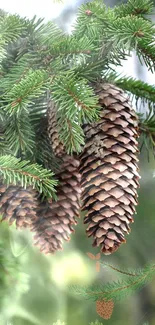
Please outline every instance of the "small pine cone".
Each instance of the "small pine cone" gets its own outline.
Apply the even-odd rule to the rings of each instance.
[[[138,123],[136,114],[132,108],[128,98],[127,98],[122,90],[113,85],[100,83],[95,88],[96,93],[99,97],[99,103],[103,109],[100,111],[100,120],[90,125],[85,125],[84,130],[86,139],[86,143],[83,151],[81,155],[81,160],[80,169],[82,176],[81,185],[82,183],[82,201],[83,199],[82,209],[88,211],[84,219],[84,223],[88,225],[86,232],[88,237],[93,236],[94,238],[93,246],[100,246],[103,253],[107,255],[116,251],[122,242],[125,242],[124,234],[129,233],[130,229],[129,224],[134,221],[132,216],[135,211],[135,205],[137,205],[137,188],[139,185],[138,181],[139,177],[137,164],[138,158],[137,159],[138,145],[137,139],[138,134],[137,127]]]
[[[55,156],[60,157],[64,155],[65,153],[65,151],[64,146],[59,137],[57,121],[56,112],[56,106],[55,104],[51,99],[48,104],[48,109],[47,113],[48,117],[48,134],[49,138],[53,151],[55,155]]]
[[[14,221],[15,221],[17,228],[24,228],[31,227],[31,225],[34,221],[36,219],[37,199],[37,194],[35,190],[30,187],[26,189],[22,188],[21,186],[11,185],[8,188],[6,184],[1,184],[0,187],[0,215],[2,215],[2,221],[8,221],[10,226]]]
[[[114,304],[115,303],[111,300],[107,301],[103,300],[97,300],[96,303],[96,311],[98,315],[104,319],[110,319],[113,312]]]
[[[57,189],[57,201],[40,203],[37,214],[38,218],[34,225],[33,229],[36,233],[35,237],[34,235],[35,245],[40,246],[40,251],[47,253],[53,253],[58,250],[62,250],[62,243],[64,239],[68,241],[70,238],[69,236],[74,230],[72,226],[77,224],[75,217],[79,217],[80,205],[80,198],[81,194],[80,185],[81,178],[78,171],[79,165],[79,161],[77,158],[66,155],[64,155],[62,165],[60,166],[61,170],[56,176],[59,182]]]

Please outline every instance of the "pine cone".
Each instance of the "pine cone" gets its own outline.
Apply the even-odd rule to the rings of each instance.
[[[137,155],[138,150],[137,147],[137,118],[135,112],[132,108],[128,98],[127,98],[122,90],[113,85],[101,83],[97,85],[95,90],[99,98],[99,103],[102,108],[99,121],[90,125],[85,125],[84,130],[86,139],[86,143],[83,151],[81,155],[81,162],[80,169],[82,176],[82,201],[83,199],[82,209],[88,211],[84,219],[84,223],[88,224],[87,231],[88,237],[93,236],[94,238],[93,246],[100,246],[103,253],[107,255],[116,251],[122,242],[125,242],[124,234],[130,231],[129,223],[134,221],[132,216],[135,211],[135,205],[137,205],[137,194],[136,190],[139,185],[138,180],[139,179],[137,163],[138,160]]]
[[[111,300],[107,301],[103,300],[100,301],[99,299],[97,302],[96,300],[96,311],[98,315],[104,319],[110,319],[113,312],[114,304],[115,303]]]
[[[10,226],[14,221],[15,221],[17,228],[22,228],[31,227],[31,225],[34,221],[36,219],[37,197],[37,193],[30,187],[29,186],[26,190],[20,186],[10,185],[8,188],[6,184],[1,184],[0,187],[0,215],[2,215],[2,221],[6,220],[7,221],[8,221]]]
[[[80,186],[80,175],[78,171],[79,163],[79,159],[64,154],[62,165],[60,166],[61,170],[56,176],[59,182],[57,189],[57,201],[53,202],[44,202],[40,204],[37,214],[38,218],[34,225],[33,229],[36,233],[35,237],[34,237],[36,245],[40,246],[40,250],[46,253],[53,253],[58,250],[62,250],[62,243],[64,239],[68,241],[70,238],[69,236],[74,230],[72,226],[77,224],[75,217],[79,217],[80,205],[80,197],[81,193]]]
[[[64,155],[65,153],[65,151],[64,146],[59,137],[57,121],[56,112],[56,106],[55,104],[51,99],[48,104],[48,109],[47,113],[48,117],[48,134],[49,138],[53,151],[55,155],[55,156],[60,157]]]

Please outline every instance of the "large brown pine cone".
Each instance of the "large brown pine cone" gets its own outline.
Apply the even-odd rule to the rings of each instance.
[[[62,163],[60,167],[60,172],[56,174],[56,178],[58,179],[59,183],[57,189],[57,201],[49,202],[45,202],[41,203],[38,209],[37,214],[38,218],[34,225],[33,229],[36,233],[35,238],[35,244],[39,246],[41,251],[45,253],[53,253],[58,250],[62,250],[62,243],[64,239],[68,241],[70,239],[70,235],[74,230],[72,226],[77,224],[76,217],[79,217],[80,207],[80,198],[81,194],[80,185],[81,178],[78,171],[79,165],[79,159],[66,155],[64,155],[62,159]]]
[[[122,90],[113,85],[109,84],[100,83],[95,86],[95,91],[99,98],[99,103],[102,109],[100,113],[100,120],[94,124],[84,126],[84,130],[86,139],[86,143],[83,151],[81,155],[81,162],[80,169],[82,176],[82,201],[83,199],[82,209],[88,211],[84,219],[84,223],[88,225],[86,232],[89,237],[94,236],[93,246],[100,246],[103,253],[107,255],[116,251],[122,242],[125,242],[125,233],[129,233],[130,229],[129,225],[133,220],[133,215],[135,212],[135,205],[137,205],[137,188],[139,185],[138,181],[139,177],[137,163],[138,160],[137,155],[138,150],[137,145],[137,118],[135,112],[131,106],[128,98]]]
[[[30,228],[36,218],[36,211],[38,203],[37,198],[37,194],[35,190],[30,187],[26,189],[22,188],[21,186],[11,185],[7,187],[7,185],[1,183],[0,188],[0,215],[2,215],[2,221],[4,220],[8,221],[10,225],[14,222],[15,222],[17,227],[22,228]]]

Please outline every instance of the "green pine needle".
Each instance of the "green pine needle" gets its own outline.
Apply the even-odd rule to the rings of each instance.
[[[142,1],[136,0],[129,0],[126,4],[122,4],[115,7],[114,10],[117,17],[124,17],[130,15],[142,16],[147,14],[151,14],[153,11],[153,5],[154,7],[153,1],[147,0],[140,0]]]
[[[5,92],[3,99],[4,100],[9,103],[5,106],[5,111],[7,111],[10,115],[19,114],[22,109],[26,110],[28,105],[28,104],[33,103],[33,99],[40,97],[45,91],[45,81],[47,80],[47,76],[45,72],[39,70],[33,71],[31,68],[26,75],[21,80],[16,82],[12,88]]]
[[[127,275],[127,272],[118,270],[113,267],[115,270],[126,275],[125,279],[111,282],[112,283],[97,285],[92,285],[87,287],[83,287],[77,286],[72,287],[73,292],[74,292],[79,295],[84,297],[86,299],[90,299],[94,301],[103,299],[116,301],[124,298],[132,294],[136,291],[142,289],[144,285],[148,284],[152,280],[155,275],[155,264],[150,264],[152,265],[147,265],[144,269],[136,271],[134,271],[131,273]]]
[[[1,40],[3,41],[6,43],[7,43],[16,39],[21,35],[24,30],[25,26],[24,21],[17,15],[5,15],[0,17],[0,22]]]
[[[116,85],[125,91],[129,92],[135,96],[136,100],[141,99],[143,103],[154,103],[155,101],[155,86],[149,84],[140,80],[130,77],[120,76],[116,73],[113,72],[108,75],[107,76],[107,80],[110,81],[112,80]]]
[[[29,184],[30,185],[43,195],[43,197],[49,197],[54,196],[52,197],[56,198],[55,193],[55,186],[57,185],[57,181],[53,178],[54,174],[50,171],[37,164],[32,164],[28,161],[22,160],[9,155],[7,156],[1,156],[0,159],[0,172],[2,176],[2,178],[8,185],[11,184],[21,184],[21,186],[26,188]]]
[[[81,146],[84,145],[84,136],[83,131],[81,127],[82,123],[94,121],[98,119],[99,113],[98,100],[94,93],[93,89],[88,85],[87,80],[79,78],[72,71],[66,75],[62,75],[59,77],[54,79],[52,85],[51,84],[52,97],[58,108],[57,112],[60,137],[66,147],[67,153],[72,153],[73,151],[80,152],[81,150]]]

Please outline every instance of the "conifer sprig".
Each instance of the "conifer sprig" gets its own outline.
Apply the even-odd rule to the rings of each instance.
[[[54,196],[56,199],[55,190],[56,192],[55,187],[57,185],[57,181],[53,178],[54,174],[50,171],[41,167],[40,165],[36,164],[32,164],[28,161],[22,160],[9,155],[7,156],[1,156],[0,159],[0,172],[4,180],[8,185],[11,184],[15,184],[15,185],[19,183],[26,188],[29,184],[45,197],[49,197]]]
[[[16,39],[21,35],[24,30],[25,26],[24,21],[17,15],[5,15],[0,17],[0,23],[1,39],[5,44]]]
[[[138,101],[140,99],[141,99],[143,103],[153,104],[155,101],[155,88],[154,86],[140,80],[130,77],[120,76],[116,73],[113,72],[108,75],[107,76],[107,80],[109,81],[113,80],[117,86],[121,88],[125,91],[127,91],[135,96],[136,101]]]
[[[10,150],[13,155],[27,156],[27,153],[32,153],[35,147],[35,133],[30,120],[29,115],[27,111],[25,111],[20,114],[18,114],[18,118],[15,114],[9,119],[7,120],[6,127],[4,134],[4,138]]]
[[[154,4],[153,5],[153,1],[147,0],[140,0],[142,1],[136,0],[129,0],[126,4],[122,4],[114,7],[114,10],[117,17],[124,17],[129,15],[142,16],[147,15],[152,13]]]
[[[115,301],[119,300],[125,297],[130,295],[134,292],[138,290],[142,289],[143,286],[147,284],[152,280],[155,275],[155,264],[150,264],[143,268],[144,269],[133,271],[126,271],[120,270],[112,266],[108,266],[126,277],[122,280],[115,281],[104,285],[92,285],[88,287],[79,287],[75,286],[71,289],[77,294],[82,296],[86,299],[90,299],[95,301],[104,299],[109,300],[111,299]]]
[[[7,46],[9,42],[15,41],[23,32],[25,28],[25,24],[23,20],[17,15],[11,15],[5,14],[0,16],[0,30],[1,34],[0,43],[0,64],[4,58],[7,52],[6,50],[6,46]]]
[[[119,42],[120,47],[124,46],[128,50],[132,50],[132,48],[137,48],[139,44],[139,40],[143,38],[143,42],[147,41],[149,46],[153,41],[154,33],[154,27],[152,23],[140,17],[134,16],[129,16],[131,15],[124,17],[115,19],[108,24],[107,31],[107,37],[112,41],[117,43]]]
[[[33,103],[34,98],[40,97],[45,91],[45,80],[47,80],[47,76],[45,72],[43,71],[38,70],[38,71],[29,70],[27,74],[19,81],[17,81],[15,85],[10,89],[4,93],[3,100],[9,103],[5,106],[5,111],[7,111],[10,115],[19,114],[21,110],[22,109],[26,109],[28,104]]]
[[[68,153],[72,153],[74,151],[79,152],[81,151],[81,147],[84,143],[84,136],[82,128],[82,123],[86,122],[90,122],[98,119],[99,108],[98,105],[98,100],[94,93],[92,88],[87,84],[87,80],[78,77],[72,71],[66,75],[62,75],[54,79],[51,86],[52,96],[54,101],[57,105],[58,108],[57,113],[58,122],[60,133],[60,137],[65,145]]]

